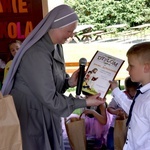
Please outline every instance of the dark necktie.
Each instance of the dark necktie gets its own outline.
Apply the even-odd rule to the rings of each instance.
[[[130,108],[129,113],[128,120],[127,118],[126,126],[128,126],[131,119],[133,107],[135,103],[135,98],[136,100],[137,96],[142,92],[138,89],[136,94],[133,99],[133,101]]]

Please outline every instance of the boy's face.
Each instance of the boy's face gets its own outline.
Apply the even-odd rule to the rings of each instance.
[[[139,60],[136,55],[132,55],[128,57],[128,66],[127,71],[128,71],[132,81],[134,82],[138,82],[142,83],[142,82],[144,75],[145,71],[144,70],[145,65],[139,61]]]

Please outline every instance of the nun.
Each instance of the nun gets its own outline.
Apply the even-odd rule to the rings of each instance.
[[[61,123],[61,117],[66,117],[70,115],[75,109],[90,106],[97,106],[106,101],[100,98],[100,94],[95,95],[80,99],[72,96],[65,96],[64,93],[69,87],[75,87],[77,83],[79,69],[73,73],[71,77],[68,76],[65,71],[65,65],[63,53],[63,49],[62,45],[67,41],[67,39],[73,36],[73,32],[77,26],[78,20],[77,15],[74,10],[67,5],[63,4],[56,7],[47,14],[39,23],[29,35],[23,42],[18,52],[15,56],[7,76],[2,87],[2,91],[3,95],[10,94],[13,96],[14,101],[20,123],[21,129],[22,138],[23,150],[63,150],[62,130]]]

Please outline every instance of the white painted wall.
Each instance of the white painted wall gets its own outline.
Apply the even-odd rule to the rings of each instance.
[[[43,17],[52,9],[57,6],[64,3],[64,0],[42,0],[43,13]]]
[[[47,0],[48,2],[48,10],[50,10],[59,5],[64,3],[64,0]]]

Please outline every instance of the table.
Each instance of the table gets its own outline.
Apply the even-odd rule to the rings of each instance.
[[[109,29],[109,32],[111,29],[111,37],[113,33],[114,34],[115,34],[118,28],[124,28],[128,25],[126,24],[113,24],[115,25],[111,25],[104,28],[107,29]]]
[[[77,32],[84,31],[86,29],[91,29],[95,26],[93,25],[89,25],[91,24],[87,25],[78,25],[76,29],[75,28],[74,33],[79,33]]]
[[[88,41],[91,39],[92,41],[92,35],[95,35],[99,34],[104,33],[104,30],[96,30],[98,31],[87,32],[89,33],[82,34],[82,36],[81,40],[85,40],[84,39]]]
[[[148,24],[144,24],[132,27],[134,29],[141,29],[145,28],[150,27],[150,23],[146,23]]]
[[[115,29],[119,28],[123,28],[127,26],[127,24],[113,24],[115,25],[111,25],[104,28],[106,29],[110,29],[114,28]]]
[[[138,40],[138,36],[140,32],[141,31],[128,30],[127,30],[119,33],[117,34],[120,36],[122,36],[124,41],[129,38],[135,37],[136,36]]]
[[[90,32],[91,32],[94,26],[95,25],[89,25],[91,24],[87,25],[78,25],[77,27],[74,31],[74,37],[72,38],[76,37],[78,40],[79,42],[80,40],[78,33],[79,34],[80,31],[82,35],[83,34]]]
[[[150,23],[148,23],[140,25],[136,26],[130,28],[135,29],[136,29],[140,31],[141,33],[141,38],[143,34],[144,38],[145,36],[145,29],[149,27],[150,27]]]

